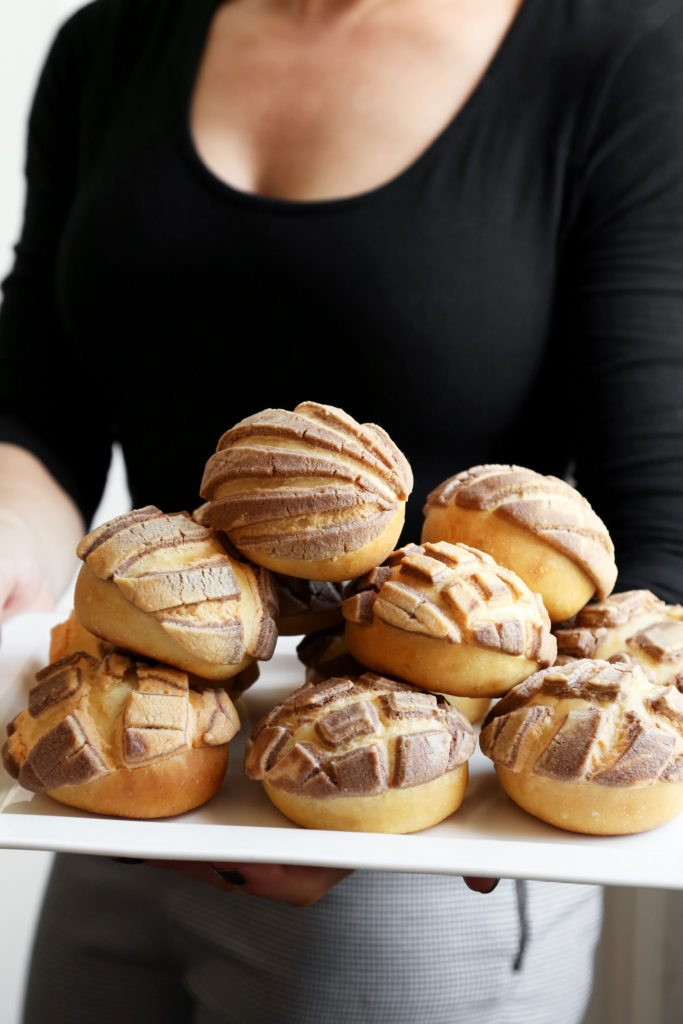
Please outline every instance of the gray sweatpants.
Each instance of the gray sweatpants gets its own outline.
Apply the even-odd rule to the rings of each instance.
[[[593,956],[601,919],[601,891],[598,887],[503,880],[491,895],[470,892],[458,877],[356,871],[311,908],[296,909],[239,893],[224,895],[200,883],[143,865],[119,865],[105,858],[61,855],[56,859],[37,934],[28,986],[25,1024],[313,1024],[549,1024],[579,1024],[590,992]]]

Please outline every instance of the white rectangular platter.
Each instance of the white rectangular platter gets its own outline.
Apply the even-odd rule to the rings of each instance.
[[[382,870],[473,875],[683,889],[683,816],[663,827],[641,835],[621,837],[592,837],[572,834],[541,823],[515,806],[499,788],[490,762],[478,752],[471,761],[468,793],[460,810],[448,820],[420,833],[404,836],[304,830],[293,825],[272,806],[259,785],[243,776],[242,763],[244,741],[262,714],[303,681],[303,667],[295,655],[296,638],[281,638],[272,662],[261,665],[261,678],[237,704],[244,728],[230,747],[230,770],[221,791],[204,807],[177,818],[146,822],[123,820],[79,812],[23,789],[0,768],[0,848],[61,851],[139,857],[319,865]],[[26,704],[26,696],[35,672],[46,663],[49,632],[56,616],[34,615],[20,617],[3,626],[0,648],[0,729]]]

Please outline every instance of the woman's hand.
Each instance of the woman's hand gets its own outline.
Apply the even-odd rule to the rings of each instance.
[[[246,892],[251,895],[289,904],[296,907],[309,907],[324,896],[333,886],[352,873],[350,869],[264,864],[249,864],[238,862],[216,862],[212,863],[162,860],[146,862],[153,866],[172,871],[205,883],[222,892]],[[498,879],[468,876],[463,879],[466,885],[475,892],[491,893],[498,883]]]
[[[23,612],[50,610],[53,606],[53,599],[49,591],[43,564],[39,550],[32,537],[29,529],[12,513],[0,509],[0,621],[4,621],[14,615]]]
[[[76,567],[75,548],[83,532],[83,523],[80,513],[72,500],[37,458],[29,452],[13,444],[0,443],[0,622],[20,612],[51,610],[55,596],[60,595],[68,584]]]
[[[308,907],[317,902],[335,885],[351,873],[349,869],[266,864],[249,864],[233,862],[218,862],[164,861],[146,861],[153,866],[174,871],[180,874],[203,882],[222,892],[246,892],[251,895],[289,904],[296,907]]]

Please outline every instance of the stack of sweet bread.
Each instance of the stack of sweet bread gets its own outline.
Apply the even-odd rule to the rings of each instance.
[[[480,741],[508,795],[527,811],[562,828],[604,834],[639,831],[662,823],[683,809],[683,608],[670,608],[645,590],[610,596],[618,574],[610,535],[587,501],[568,483],[517,466],[478,466],[445,480],[427,499],[422,537],[395,551],[412,485],[410,465],[384,429],[329,406],[306,401],[292,410],[269,409],[246,418],[224,433],[203,474],[200,506],[193,516],[146,507],[104,524],[82,540],[74,616],[53,633],[52,663],[38,675],[27,707],[9,725],[3,763],[24,786],[89,810],[140,818],[179,813],[208,799],[222,782],[229,740],[240,726],[231,699],[258,678],[258,661],[272,657],[278,635],[305,635],[298,648],[306,679],[267,713],[247,742],[245,769],[284,814],[303,827],[407,833],[433,825],[458,809],[465,795],[476,720],[485,714]]]

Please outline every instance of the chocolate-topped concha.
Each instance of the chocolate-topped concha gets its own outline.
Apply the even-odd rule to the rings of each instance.
[[[331,678],[319,684],[308,683],[296,690],[262,719],[247,745],[245,766],[248,777],[262,781],[269,797],[284,814],[305,827],[388,832],[410,832],[430,826],[454,811],[461,803],[467,783],[467,761],[476,746],[473,731],[468,721],[442,697],[367,672],[354,680],[347,677]]]
[[[120,647],[189,671],[203,679],[223,681],[242,672],[254,659],[267,660],[273,655],[276,639],[277,595],[269,572],[229,556],[216,532],[197,523],[187,513],[165,514],[151,505],[119,516],[86,535],[76,550],[85,563],[77,580],[74,603],[79,621],[92,633]]]
[[[537,817],[568,830],[599,834],[622,834],[646,830],[667,821],[683,808],[683,695],[674,685],[655,683],[636,660],[624,655],[613,662],[589,659],[574,660],[542,670],[513,689],[491,709],[480,734],[481,750],[494,761],[501,783],[512,799]]]
[[[572,622],[554,630],[558,645],[558,662],[584,657],[608,660],[621,654],[627,654],[639,661],[658,683],[673,683],[683,690],[683,605],[668,605],[647,590],[634,590],[613,594],[603,601],[587,605]]]
[[[355,678],[365,673],[365,669],[349,652],[344,626],[333,629],[314,633],[304,637],[297,647],[297,655],[306,667],[305,678],[307,682],[318,683],[333,676],[345,676]],[[473,724],[483,718],[490,706],[490,699],[485,697],[477,698],[459,697],[452,695],[444,695],[449,704],[457,709]]]
[[[291,411],[270,408],[242,420],[220,438],[216,452],[207,462],[200,493],[208,502],[198,511],[201,521],[225,532],[240,551],[252,561],[284,575],[324,581],[341,581],[354,577],[382,561],[393,548],[402,528],[406,500],[412,488],[412,473],[405,457],[382,428],[372,423],[360,424],[339,408],[306,401]]]
[[[555,661],[556,643],[550,631],[550,621],[542,602],[514,572],[497,564],[489,555],[466,545],[442,542],[407,546],[393,553],[385,563],[358,580],[343,606],[349,650],[366,668],[388,673],[431,690],[466,697],[488,697],[500,695],[541,667]]]
[[[617,574],[613,545],[607,529],[585,498],[565,481],[514,465],[481,465],[462,472],[446,480],[428,495],[422,541],[464,542],[487,552],[501,564],[515,571],[533,591],[540,593],[552,621],[561,622],[573,616],[594,596],[602,600],[613,590]]]
[[[99,660],[85,653],[76,653],[47,666],[36,674],[36,684],[29,692],[28,706],[8,726],[8,738],[3,747],[4,768],[26,789],[45,793],[63,803],[94,812],[137,818],[151,818],[181,813],[207,801],[221,784],[227,764],[227,744],[239,728],[239,719],[231,700],[224,691],[213,687],[190,689],[187,674],[164,665],[138,662],[115,652]]]
[[[278,635],[292,636],[309,634],[343,625],[342,605],[342,584],[337,582],[310,580],[272,574],[278,595],[279,611],[277,623]]]

